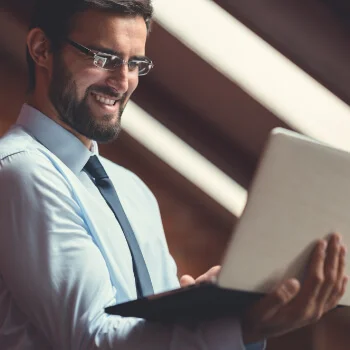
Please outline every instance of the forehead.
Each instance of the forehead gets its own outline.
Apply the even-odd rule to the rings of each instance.
[[[131,51],[135,54],[144,53],[147,36],[147,28],[143,17],[139,16],[128,16],[97,10],[88,10],[75,16],[72,23],[72,28],[70,33],[70,37],[86,45],[96,45],[120,52]]]

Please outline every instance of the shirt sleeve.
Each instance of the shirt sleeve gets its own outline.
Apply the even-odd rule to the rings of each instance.
[[[110,349],[127,350],[189,350],[193,349],[220,350],[244,350],[239,323],[236,319],[219,320],[200,324],[194,327],[162,325],[148,322],[140,319],[111,316],[104,313],[104,308],[115,299],[114,291],[104,259],[88,232],[80,207],[74,199],[70,186],[63,175],[59,173],[49,159],[38,151],[26,151],[9,156],[0,162],[0,264],[1,274],[12,301],[27,319],[46,339],[53,349],[78,350]]]

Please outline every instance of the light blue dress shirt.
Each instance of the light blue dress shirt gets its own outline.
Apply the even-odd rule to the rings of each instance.
[[[81,349],[156,350],[188,350],[192,349],[221,350],[244,350],[239,323],[235,318],[202,323],[195,328],[154,324],[140,319],[111,316],[104,313],[104,307],[137,298],[130,252],[122,231],[112,212],[89,177],[82,169],[92,154],[98,154],[97,143],[93,144],[92,153],[76,137],[32,107],[24,105],[16,124],[0,141],[0,350],[11,350]],[[155,293],[177,288],[179,284],[176,274],[176,266],[168,250],[157,203],[153,195],[141,180],[131,172],[101,157],[101,161],[115,186],[125,211],[135,232],[149,270]],[[264,345],[260,344],[249,348],[262,349]]]

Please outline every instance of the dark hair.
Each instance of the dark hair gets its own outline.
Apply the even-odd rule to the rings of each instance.
[[[144,19],[149,32],[153,13],[152,0],[36,0],[30,26],[30,29],[37,28],[41,28],[50,41],[52,51],[57,52],[60,48],[63,38],[67,37],[71,29],[73,17],[79,13],[91,9],[103,10],[127,16],[142,16]],[[29,92],[35,88],[35,64],[27,47],[27,59],[29,82]]]

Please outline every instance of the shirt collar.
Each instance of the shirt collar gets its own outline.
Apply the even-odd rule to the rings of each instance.
[[[80,140],[71,133],[36,109],[26,104],[23,105],[16,124],[21,126],[51,152],[57,156],[74,174],[78,175],[82,170],[92,154],[98,154],[98,148],[97,143],[93,140],[92,152],[86,148]]]

